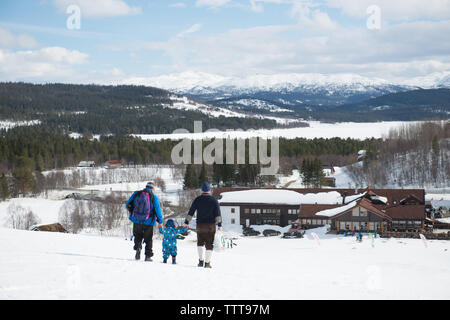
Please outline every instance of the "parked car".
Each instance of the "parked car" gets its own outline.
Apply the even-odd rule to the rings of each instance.
[[[303,236],[305,233],[304,229],[303,231],[301,225],[299,222],[293,222],[289,230],[283,234],[283,238],[303,238]]]
[[[66,194],[65,199],[73,199],[77,200],[81,199],[81,196],[83,196],[79,193],[72,193],[67,195]]]
[[[266,237],[271,236],[276,236],[281,235],[281,232],[276,230],[270,229],[266,229],[263,231],[263,235]]]
[[[260,232],[250,227],[247,227],[243,228],[243,235],[246,236],[256,236],[260,235]]]

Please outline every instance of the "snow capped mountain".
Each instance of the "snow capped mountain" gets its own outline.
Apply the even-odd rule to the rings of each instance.
[[[336,107],[358,103],[389,94],[422,89],[450,88],[450,71],[444,71],[406,80],[390,81],[379,78],[372,78],[350,73],[335,74],[303,73],[292,73],[265,75],[259,74],[237,77],[217,75],[201,72],[188,71],[177,74],[171,74],[148,78],[141,78],[127,79],[126,84],[139,84],[162,88],[183,95],[195,98],[210,105],[236,112],[241,112],[257,114],[265,114],[287,112],[291,110],[302,112],[302,116],[319,108]]]
[[[342,74],[328,75],[313,73],[300,74],[296,73],[265,75],[258,74],[240,78],[223,76],[200,72],[195,72],[189,71],[176,74],[165,75],[149,78],[138,78],[128,79],[126,83],[139,83],[183,93],[207,93],[219,89],[250,91],[268,91],[291,90],[298,87],[322,87],[326,86],[337,87],[351,87],[357,90],[363,90],[364,87],[389,85],[388,81],[377,78],[368,78],[355,74]]]
[[[450,88],[450,71],[444,71],[442,72],[436,72],[425,76],[417,77],[411,79],[403,82],[404,85],[415,86],[420,87],[424,89],[445,88]]]
[[[187,71],[177,74],[171,74],[148,78],[136,78],[124,80],[126,84],[139,84],[163,88],[180,94],[193,96],[209,103],[219,102],[225,99],[235,98],[256,99],[268,101],[279,107],[283,107],[299,105],[337,105],[356,102],[390,93],[415,89],[418,83],[423,83],[420,79],[406,83],[394,83],[378,78],[370,78],[351,73],[326,75],[317,73],[292,73],[267,75],[259,74],[240,77],[223,76],[200,72]],[[431,83],[431,78],[426,82]]]

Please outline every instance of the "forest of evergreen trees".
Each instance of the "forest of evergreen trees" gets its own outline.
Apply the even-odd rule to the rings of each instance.
[[[120,160],[123,164],[130,165],[171,164],[171,151],[178,141],[165,140],[159,141],[145,141],[141,139],[126,135],[101,136],[99,140],[83,138],[73,138],[61,130],[41,126],[19,127],[7,131],[3,131],[0,137],[0,193],[0,198],[6,195],[16,195],[22,193],[37,192],[42,184],[38,180],[43,178],[40,172],[48,170],[77,166],[80,161],[91,160],[100,165],[109,160]],[[373,139],[368,140],[342,139],[337,138],[329,139],[280,139],[280,155],[282,168],[287,168],[291,169],[293,165],[300,167],[303,159],[319,157],[323,159],[338,157],[349,157],[353,159],[358,151],[377,142]],[[267,182],[272,178],[268,177],[261,178],[258,174],[260,170],[259,165],[247,165],[213,164],[191,166],[195,173],[187,179],[186,188],[191,188],[205,178],[214,183],[221,183],[229,185],[254,185]],[[10,189],[1,187],[8,184]],[[204,140],[204,146],[210,144]]]
[[[273,128],[277,125],[274,120],[249,118],[218,117],[214,118],[200,112],[166,108],[162,106],[174,104],[170,97],[174,94],[161,89],[142,86],[110,86],[88,85],[56,84],[0,83],[0,119],[16,120],[38,120],[48,128],[81,133],[106,134],[154,134],[171,133],[177,129],[183,128],[193,132],[193,121],[202,121],[204,131],[211,128],[222,130],[228,129]]]
[[[391,131],[386,140],[371,146],[362,166],[349,166],[349,172],[353,180],[360,186],[372,185],[378,187],[386,186],[409,187],[447,188],[450,182],[450,121],[411,123]]]

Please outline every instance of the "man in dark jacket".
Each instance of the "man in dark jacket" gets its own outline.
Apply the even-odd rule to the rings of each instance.
[[[149,182],[144,190],[134,192],[127,202],[126,207],[130,214],[128,219],[133,222],[134,250],[136,250],[135,260],[140,260],[140,255],[142,247],[142,240],[146,244],[145,251],[145,261],[152,261],[151,257],[153,256],[152,246],[153,232],[153,228],[158,221],[158,227],[160,227],[163,222],[159,199],[154,193],[154,183]],[[134,212],[140,193],[144,192],[148,194],[149,204],[150,204],[149,211],[144,219],[139,219],[135,212]]]
[[[202,195],[198,196],[193,202],[191,206],[184,225],[188,228],[189,223],[192,219],[195,212],[197,212],[196,224],[197,224],[196,230],[197,234],[197,246],[199,258],[199,267],[211,268],[210,264],[212,253],[215,233],[216,231],[216,223],[218,226],[218,230],[222,231],[222,221],[219,202],[211,195],[211,186],[206,182],[204,182],[201,187]],[[205,245],[206,251],[204,256],[203,248]]]

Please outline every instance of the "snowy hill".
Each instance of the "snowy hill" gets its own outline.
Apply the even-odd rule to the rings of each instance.
[[[237,246],[213,254],[211,269],[198,268],[196,244],[193,238],[178,241],[178,265],[162,264],[161,239],[155,239],[153,248],[155,253],[154,262],[135,261],[131,242],[120,238],[0,229],[0,299],[141,299],[199,300],[268,299],[450,299],[449,256],[450,241],[429,240],[427,249],[420,239],[375,239],[374,248],[366,237],[360,244],[352,237],[325,235],[321,229],[310,229],[305,238],[288,240],[277,237],[266,238],[262,236],[236,239]],[[320,245],[312,236],[313,231],[320,237]]]
[[[246,118],[267,119],[274,120],[280,124],[298,123],[300,120],[287,117],[279,117],[250,112],[254,110],[239,110],[242,108],[235,108],[227,106],[229,108],[220,107],[196,101],[188,97],[180,95],[170,95],[171,104],[163,104],[163,108],[177,109],[179,110],[200,112],[210,117],[217,118],[222,116],[225,117]],[[237,105],[247,105],[256,103],[258,107],[257,109],[266,109],[272,112],[291,112],[291,110],[282,109],[277,106],[259,101],[249,101],[243,100]]]

